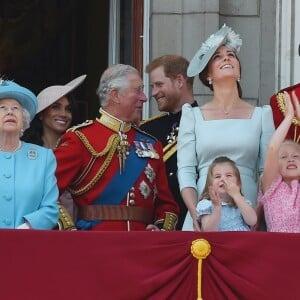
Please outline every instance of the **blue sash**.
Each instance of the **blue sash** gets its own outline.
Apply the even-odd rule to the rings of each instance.
[[[131,148],[130,152],[126,159],[125,164],[125,170],[120,174],[119,168],[116,172],[115,176],[111,179],[109,183],[101,193],[94,200],[92,205],[116,205],[120,204],[130,189],[135,183],[145,168],[145,167],[148,162],[148,158],[142,158],[137,156],[134,145]],[[87,220],[78,220],[76,224],[78,229],[85,230],[89,229],[102,221],[98,220],[89,221]],[[138,132],[134,139],[135,140],[140,140],[145,139],[145,135]],[[154,144],[155,140],[147,136],[147,142]]]
[[[94,201],[93,204],[97,204],[108,205],[106,204],[114,205],[118,205],[124,198],[130,189],[132,187],[143,171],[148,161],[148,158],[144,158],[138,157],[135,151],[135,147],[133,145],[127,158],[125,164],[125,169],[121,175],[118,169],[116,173],[104,190],[102,192]],[[139,140],[145,137],[144,135],[138,132],[134,140]],[[153,143],[155,142],[152,138],[149,142]]]

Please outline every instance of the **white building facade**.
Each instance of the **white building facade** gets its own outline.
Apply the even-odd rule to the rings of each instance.
[[[216,31],[225,23],[241,36],[243,43],[239,56],[242,66],[241,84],[243,91],[243,98],[253,104],[258,105],[268,104],[272,94],[282,88],[300,82],[300,51],[299,47],[300,37],[300,21],[295,17],[300,10],[300,1],[292,0],[150,0],[136,0],[136,2],[142,1],[143,16],[142,33],[140,37],[142,41],[142,64],[141,69],[145,71],[145,67],[152,59],[165,54],[179,54],[190,60],[208,36]],[[110,36],[109,63],[118,62],[118,25],[119,5],[121,0],[110,0]],[[210,90],[202,85],[195,77],[194,94],[199,103],[205,102],[210,96]],[[149,101],[145,108],[144,117],[150,116],[158,112],[155,101]],[[145,91],[151,99],[148,76],[144,73]]]

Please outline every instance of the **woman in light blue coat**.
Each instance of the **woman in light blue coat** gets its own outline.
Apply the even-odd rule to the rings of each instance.
[[[182,196],[188,209],[188,213],[183,226],[183,230],[191,230],[200,231],[196,211],[196,206],[205,183],[209,166],[217,156],[226,156],[235,162],[241,175],[243,196],[251,202],[253,207],[256,207],[258,183],[257,179],[262,172],[268,142],[274,131],[274,126],[271,107],[267,105],[260,107],[256,107],[242,99],[242,92],[240,84],[241,72],[240,62],[237,55],[242,44],[240,37],[229,27],[224,25],[221,29],[207,39],[202,45],[191,61],[187,71],[188,77],[199,75],[201,82],[212,90],[212,99],[200,107],[194,108],[187,104],[183,106],[178,136],[177,158],[178,162],[178,178]]]
[[[35,229],[52,229],[56,224],[58,220],[58,207],[57,203],[58,195],[58,191],[55,174],[56,166],[55,156],[51,150],[33,144],[22,142],[20,138],[25,129],[29,127],[29,123],[33,118],[37,110],[37,100],[35,95],[29,90],[11,81],[4,80],[0,79],[0,228]]]

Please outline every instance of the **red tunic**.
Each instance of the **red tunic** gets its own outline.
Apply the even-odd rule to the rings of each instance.
[[[282,121],[284,117],[284,112],[281,110],[284,110],[284,101],[280,95],[283,91],[287,91],[292,97],[292,92],[294,89],[299,100],[300,98],[300,83],[286,88],[285,88],[274,94],[270,99],[270,104],[273,112],[273,116],[275,127],[276,129]],[[290,139],[299,142],[300,132],[299,124],[300,120],[294,120],[293,123],[290,128],[286,137],[286,139]],[[283,104],[283,108],[281,107]]]
[[[133,152],[135,162],[126,159],[124,172],[120,173],[120,165],[117,151],[113,151],[111,160],[108,159],[109,151],[113,146],[112,139],[119,134],[96,120],[67,132],[62,138],[59,145],[55,150],[55,155],[57,159],[57,169],[56,174],[60,191],[63,192],[66,188],[71,187],[71,192],[74,200],[77,205],[82,206],[97,204],[110,204],[127,205],[142,207],[150,211],[154,212],[154,222],[163,223],[166,217],[166,213],[178,215],[178,207],[169,189],[168,184],[165,166],[163,160],[162,147],[160,143],[144,133],[135,128],[131,127],[126,133],[128,141]],[[139,172],[135,181],[131,186],[125,186],[126,194],[122,199],[115,199],[115,192],[112,192],[104,201],[101,197],[108,185],[113,182],[113,190],[116,192],[123,188],[129,172],[137,172],[137,162],[142,162],[139,160],[143,160],[144,165]],[[159,156],[159,159],[144,157],[138,157],[133,148],[138,135],[138,141],[147,141],[152,140],[153,147]],[[128,230],[128,221],[102,221],[91,228],[93,230]],[[130,230],[145,230],[147,225],[141,222],[130,221]],[[73,191],[72,190],[74,181],[76,181],[89,164],[91,166],[86,175],[81,182],[77,183]],[[96,160],[91,165],[92,152]],[[113,181],[115,176],[120,176],[117,182]]]

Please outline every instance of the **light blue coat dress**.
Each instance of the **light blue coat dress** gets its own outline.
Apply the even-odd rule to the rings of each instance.
[[[178,177],[180,190],[190,186],[198,192],[198,199],[204,187],[209,166],[216,157],[223,156],[227,156],[235,162],[241,174],[242,186],[242,192],[246,199],[250,200],[253,206],[256,206],[258,188],[257,179],[260,173],[262,172],[268,143],[274,131],[274,125],[271,107],[268,105],[261,107],[255,107],[251,119],[245,119],[204,120],[201,111],[199,107],[192,108],[188,103],[183,106],[178,136],[177,161],[178,159]],[[192,219],[188,212],[185,222],[183,226],[183,230],[193,230]]]
[[[56,166],[56,160],[52,150],[28,143],[22,142],[21,148],[15,152],[6,152],[0,151],[0,228],[15,228],[22,224],[27,220],[33,229],[52,229],[56,224],[58,220],[58,207],[57,203],[58,197],[58,191],[55,174]]]

